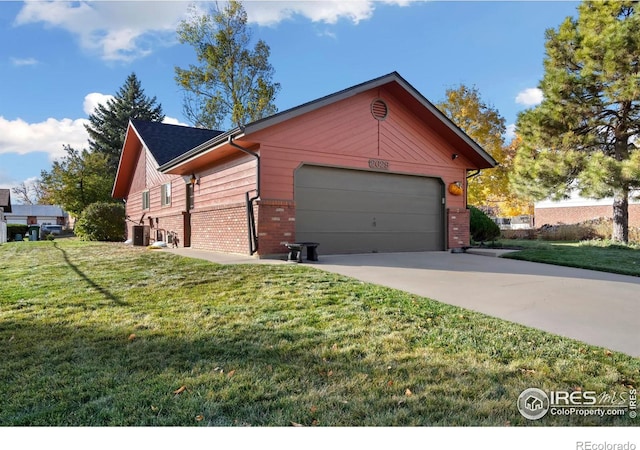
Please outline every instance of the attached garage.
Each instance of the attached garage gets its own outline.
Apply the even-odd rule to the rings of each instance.
[[[323,253],[358,253],[445,250],[444,194],[443,182],[437,178],[308,165],[304,165],[295,172],[296,236],[297,241],[312,241],[321,243]]]
[[[141,131],[142,124],[132,123],[128,132],[114,189],[114,197],[127,199],[127,215],[134,221],[142,221],[158,231],[169,230],[178,236],[182,245],[189,242],[193,248],[279,258],[287,254],[287,244],[298,242],[319,242],[318,254],[421,251],[436,251],[469,246],[469,213],[466,202],[467,179],[480,170],[494,167],[497,162],[397,73],[393,72],[226,132],[213,132],[212,137],[198,136],[203,141],[187,151],[167,143],[185,143],[196,129],[155,123],[153,136]],[[174,196],[169,203],[162,200],[163,186],[171,183]],[[173,152],[162,152],[166,146]]]

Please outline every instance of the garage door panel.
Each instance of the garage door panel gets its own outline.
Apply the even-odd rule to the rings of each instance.
[[[444,245],[444,226],[442,200],[443,190],[441,180],[425,177],[313,166],[304,166],[297,170],[295,177],[296,224],[296,240],[319,242],[324,253],[382,252],[400,251],[442,250]]]
[[[376,212],[382,209],[389,213],[402,213],[414,211],[419,211],[424,208],[424,204],[430,200],[434,202],[438,202],[439,198],[434,198],[430,199],[429,196],[407,195],[402,195],[398,193],[377,192],[371,191],[362,192],[338,189],[327,189],[317,190],[310,188],[302,188],[296,194],[296,202],[313,207],[317,202],[317,207],[322,210],[329,209],[341,211]]]
[[[433,216],[422,214],[406,214],[403,221],[398,221],[396,214],[377,212],[368,217],[357,211],[332,211],[311,210],[298,213],[297,218],[298,225],[304,230],[311,232],[321,232],[327,229],[326,222],[332,223],[331,230],[338,232],[347,232],[354,231],[361,232],[412,231],[419,232],[431,229],[438,229],[441,220],[439,216]]]
[[[384,233],[357,233],[341,232],[337,233],[327,232],[318,232],[314,233],[301,233],[297,240],[304,241],[319,242],[318,253],[325,254],[387,252],[418,251],[431,251],[435,250],[428,243],[439,238],[440,233],[434,232],[433,235],[424,239],[416,239],[415,233],[400,233],[394,232]]]

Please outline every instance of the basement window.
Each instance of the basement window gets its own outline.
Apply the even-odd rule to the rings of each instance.
[[[170,206],[171,204],[171,183],[166,183],[161,186],[161,206]]]

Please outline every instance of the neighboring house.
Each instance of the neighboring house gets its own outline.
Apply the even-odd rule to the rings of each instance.
[[[12,212],[6,215],[8,224],[39,225],[50,224],[57,225],[68,226],[68,216],[60,206],[46,205],[12,205]]]
[[[7,242],[7,225],[5,213],[10,213],[12,210],[11,204],[10,189],[0,189],[0,244]]]
[[[129,125],[113,190],[113,197],[125,199],[129,238],[146,225],[153,239],[163,239],[174,231],[182,246],[226,252],[270,256],[286,254],[285,242],[320,242],[320,253],[341,253],[440,250],[469,246],[469,213],[466,203],[467,176],[481,169],[492,168],[497,162],[398,74],[395,72],[223,133],[180,126],[132,120]]]
[[[613,198],[608,198],[596,200],[581,197],[576,193],[568,199],[560,201],[545,200],[540,202],[535,203],[535,226],[539,227],[546,224],[552,225],[565,224],[573,224],[595,219],[604,218],[611,219],[613,216]],[[640,227],[640,201],[630,199],[629,204],[629,227]]]

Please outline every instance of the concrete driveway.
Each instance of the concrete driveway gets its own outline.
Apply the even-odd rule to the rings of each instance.
[[[309,264],[316,268],[352,277],[364,281],[398,289],[436,300],[476,311],[638,357],[640,357],[640,278],[593,271],[469,254],[455,254],[447,252],[417,252],[344,255],[320,255],[320,261]],[[186,249],[173,249],[172,253],[204,259],[224,264],[253,263],[287,263],[283,261],[269,260]]]
[[[640,357],[640,278],[593,271],[469,254],[455,254],[447,252],[405,253],[344,255],[322,255],[314,267],[397,289],[476,311],[638,357]]]

